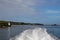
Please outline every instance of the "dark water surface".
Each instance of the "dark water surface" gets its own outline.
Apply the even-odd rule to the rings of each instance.
[[[7,28],[0,28],[0,40],[9,40],[9,39],[18,35],[25,30],[38,27],[45,28],[47,29],[47,32],[52,34],[59,38],[60,38],[60,26],[45,26],[33,25],[14,25],[11,27],[9,28],[11,29]]]

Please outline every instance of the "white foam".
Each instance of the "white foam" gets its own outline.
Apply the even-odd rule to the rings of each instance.
[[[12,39],[17,40],[58,40],[58,38],[52,35],[51,37],[51,35],[47,33],[46,29],[40,28],[33,28],[35,29],[30,29],[26,30],[20,34],[20,35],[15,37],[15,39],[13,38],[10,40],[14,40]]]

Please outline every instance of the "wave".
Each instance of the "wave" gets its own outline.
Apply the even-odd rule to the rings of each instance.
[[[15,37],[10,39],[11,40],[59,40],[57,37],[51,34],[49,34],[45,28],[36,28],[32,29],[28,29],[24,31],[19,35]]]

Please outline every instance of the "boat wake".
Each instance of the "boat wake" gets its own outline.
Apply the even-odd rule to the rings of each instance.
[[[60,40],[58,38],[52,35],[48,34],[46,29],[44,28],[33,28],[35,29],[30,29],[26,30],[20,34],[21,35],[14,37],[16,38],[12,38],[9,40]]]

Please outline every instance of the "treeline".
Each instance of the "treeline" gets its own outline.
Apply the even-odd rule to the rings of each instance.
[[[44,24],[36,23],[29,23],[19,22],[7,21],[0,21],[0,28],[3,27],[8,27],[12,25],[42,25]],[[10,23],[10,25],[7,24]]]
[[[42,25],[44,24],[36,23],[30,23],[18,22],[11,22],[11,25]]]

